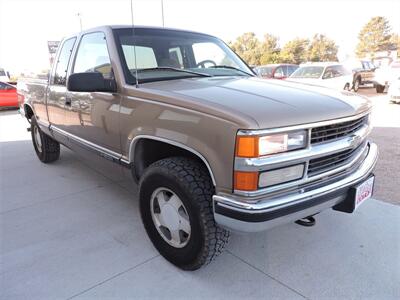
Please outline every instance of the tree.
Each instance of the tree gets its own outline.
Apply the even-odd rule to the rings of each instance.
[[[260,61],[261,53],[261,45],[254,32],[247,32],[238,37],[234,43],[230,43],[230,47],[244,60],[250,65],[258,65]]]
[[[280,54],[281,61],[286,63],[290,63],[299,64],[303,62],[307,61],[309,44],[310,43],[308,39],[305,39],[297,38],[295,39],[290,41],[285,44]]]
[[[398,52],[398,57],[400,54],[400,38],[399,34],[395,33],[393,35],[392,33],[391,39],[391,43],[394,47],[395,48],[396,48]]]
[[[321,34],[315,34],[312,40],[308,50],[308,60],[313,62],[324,61],[336,61],[338,60],[337,56],[338,48],[334,41]]]
[[[279,62],[280,58],[280,49],[278,44],[279,38],[273,35],[269,34],[265,34],[263,42],[261,44],[261,51],[260,64],[266,64],[275,63]]]
[[[363,27],[358,36],[359,40],[356,50],[356,54],[359,58],[363,58],[367,56],[374,57],[375,52],[389,50],[391,43],[391,28],[387,19],[384,17],[377,16],[379,17],[374,17]]]

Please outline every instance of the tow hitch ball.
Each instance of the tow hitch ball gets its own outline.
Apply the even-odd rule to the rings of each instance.
[[[294,222],[297,224],[302,226],[309,227],[314,226],[316,222],[315,218],[313,216],[309,216],[304,218],[303,218],[296,221]]]

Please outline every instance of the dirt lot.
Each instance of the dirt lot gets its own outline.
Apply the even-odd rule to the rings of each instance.
[[[359,93],[368,97],[374,102],[373,117],[373,122],[374,128],[371,135],[371,139],[379,145],[380,155],[375,172],[376,176],[376,182],[374,198],[394,204],[400,205],[400,117],[400,104],[390,104],[387,98],[387,94],[377,94],[374,89],[370,88],[359,89]]]

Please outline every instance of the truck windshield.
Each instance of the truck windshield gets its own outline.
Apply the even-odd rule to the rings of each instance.
[[[220,40],[211,36],[195,33],[173,30],[146,28],[125,28],[121,29],[114,29],[114,34],[127,82],[133,85],[136,81],[136,70],[139,83],[166,80],[197,77],[226,76],[254,76],[254,74],[248,66],[228,47]]]

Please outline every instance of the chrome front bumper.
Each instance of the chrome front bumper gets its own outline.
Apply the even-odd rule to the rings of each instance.
[[[322,181],[312,187],[306,187],[277,196],[262,197],[250,202],[246,196],[239,196],[232,194],[218,194],[213,196],[214,212],[214,216],[217,223],[222,226],[235,231],[248,232],[255,232],[265,230],[281,224],[287,223],[318,213],[325,209],[330,208],[345,200],[350,188],[354,186],[368,178],[374,169],[378,156],[378,149],[375,143],[369,143],[368,153],[364,160],[356,169],[346,176],[333,181],[329,179],[326,184]]]

